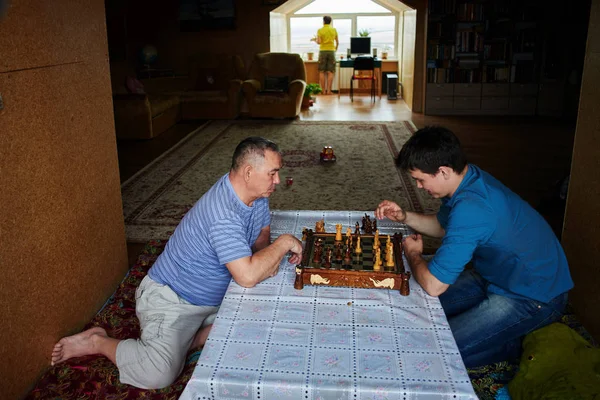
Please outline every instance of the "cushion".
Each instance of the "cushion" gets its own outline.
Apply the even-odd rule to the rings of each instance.
[[[129,93],[140,94],[145,94],[144,85],[137,79],[133,77],[129,76],[126,79],[126,86]]]
[[[206,67],[202,68],[198,68],[197,72],[198,72],[195,90],[201,90],[199,91],[210,90],[218,90],[223,88],[223,80],[226,78],[223,76],[223,72],[220,68],[212,67]]]
[[[262,90],[268,92],[287,92],[289,85],[289,76],[265,76],[264,84]]]

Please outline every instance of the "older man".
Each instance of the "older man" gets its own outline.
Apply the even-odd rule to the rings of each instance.
[[[167,244],[165,249],[136,291],[136,310],[142,333],[139,339],[120,340],[109,337],[104,329],[96,327],[75,335],[61,339],[55,346],[52,353],[52,365],[75,357],[92,354],[102,354],[118,366],[121,382],[141,388],[160,388],[170,385],[182,371],[187,351],[192,347],[204,344],[231,278],[243,287],[251,287],[264,280],[277,274],[280,261],[291,251],[290,263],[296,264],[301,261],[302,245],[293,235],[283,234],[270,244],[270,216],[268,199],[280,182],[279,171],[282,166],[282,156],[276,144],[260,137],[251,137],[242,141],[234,152],[231,169],[207,192],[184,217]]]

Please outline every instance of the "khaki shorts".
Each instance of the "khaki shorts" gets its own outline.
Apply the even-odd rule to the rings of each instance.
[[[323,72],[335,72],[336,62],[335,51],[319,51],[318,67],[318,71]]]
[[[141,334],[139,339],[129,339],[121,341],[118,345],[116,355],[116,364],[119,370],[120,382],[145,389],[161,388],[170,385],[179,375],[183,369],[186,355],[199,328],[213,323],[219,307],[207,306],[196,306],[179,297],[170,287],[158,283],[146,276],[136,291],[136,313],[140,322]]]

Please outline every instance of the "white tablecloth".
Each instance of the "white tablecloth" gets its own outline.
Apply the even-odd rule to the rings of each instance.
[[[283,260],[278,275],[252,288],[243,288],[232,281],[193,374],[180,398],[185,400],[216,399],[370,400],[447,399],[477,399],[474,392],[439,300],[426,294],[411,277],[409,297],[401,296],[398,290],[347,288],[305,285],[302,291],[293,288],[295,275],[294,266]],[[284,233],[293,233],[300,239],[303,226],[313,228],[317,220],[324,219],[326,231],[335,233],[335,224],[340,223],[353,228],[356,221],[360,221],[365,212],[353,211],[272,211],[272,238]],[[378,225],[381,234],[408,233],[406,226],[381,220]]]

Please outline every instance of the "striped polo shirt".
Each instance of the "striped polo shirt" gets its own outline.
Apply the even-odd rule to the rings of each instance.
[[[208,191],[200,199],[184,217],[169,240],[164,250],[148,273],[151,279],[159,283],[167,285],[181,297],[193,304],[201,306],[216,306],[220,305],[232,276],[224,264],[252,255],[252,248],[262,229],[270,224],[269,198],[260,198],[254,201],[253,206],[249,207],[240,200],[232,187],[228,172]]]

